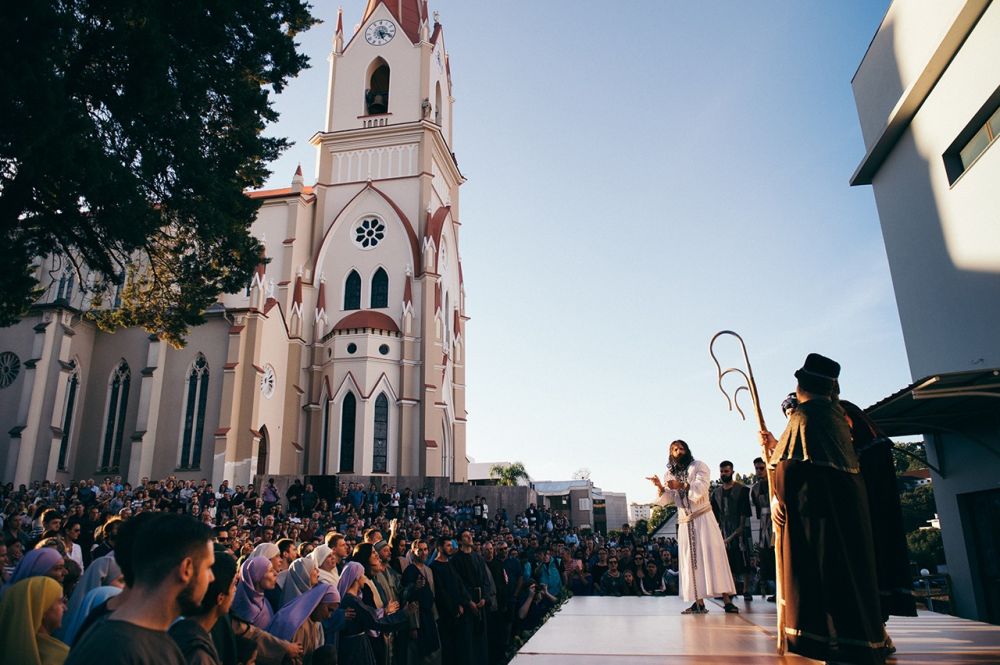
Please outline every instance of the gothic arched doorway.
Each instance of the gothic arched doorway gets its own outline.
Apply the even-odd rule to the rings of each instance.
[[[268,439],[266,426],[262,426],[259,431],[260,435],[258,444],[256,476],[262,477],[267,474]]]

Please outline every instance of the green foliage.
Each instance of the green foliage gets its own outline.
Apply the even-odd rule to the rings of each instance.
[[[648,531],[651,534],[676,512],[676,508],[673,506],[654,506],[652,509],[650,518],[647,525]]]
[[[936,505],[932,485],[923,485],[902,493],[900,497],[904,532],[910,532],[927,525],[928,520],[933,519],[936,513]]]
[[[928,568],[932,570],[934,566],[945,563],[944,551],[941,530],[931,528],[915,530],[907,533],[906,538],[909,553],[912,561],[916,562],[918,568]]]
[[[505,486],[517,486],[520,480],[528,480],[529,476],[523,463],[519,462],[515,462],[507,465],[501,464],[494,464],[490,469],[490,477],[496,480],[498,485]]]
[[[648,533],[648,524],[646,520],[638,520],[635,525],[633,530],[636,536],[645,537]]]
[[[907,471],[929,468],[926,463],[926,454],[923,442],[897,442],[893,444],[893,455],[895,467],[897,475],[904,473]]]
[[[5,73],[0,81],[0,232],[7,262],[0,274],[0,325],[14,324],[37,298],[40,285],[32,274],[33,262],[48,256],[64,256],[78,267],[78,283],[86,285],[84,265],[90,272],[92,293],[97,300],[124,282],[122,310],[97,316],[102,327],[139,325],[177,345],[219,295],[245,287],[259,258],[259,244],[248,232],[259,204],[243,194],[245,189],[261,186],[268,174],[266,167],[288,144],[285,139],[264,137],[264,127],[277,118],[269,97],[307,65],[307,57],[296,52],[295,35],[315,23],[304,0],[200,0],[111,3],[88,0],[41,0],[0,5],[0,65]]]

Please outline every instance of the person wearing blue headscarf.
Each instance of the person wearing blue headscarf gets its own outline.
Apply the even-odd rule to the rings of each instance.
[[[361,598],[362,588],[366,581],[363,564],[351,560],[343,569],[338,584],[342,607],[346,610],[354,610],[353,616],[347,619],[341,632],[338,648],[338,665],[376,665],[374,654],[367,636],[367,631],[377,628],[377,614],[375,609],[365,603]]]
[[[81,608],[85,599],[91,591],[102,587],[115,588],[120,592],[124,585],[122,572],[113,555],[96,558],[88,568],[74,589],[68,604],[61,631],[57,636],[66,643],[72,645],[76,632],[82,624],[93,605],[81,612]],[[98,603],[102,602],[114,594],[102,594],[102,599]]]
[[[55,549],[51,547],[42,547],[28,552],[20,561],[3,589],[5,591],[18,582],[33,576],[47,576],[53,578],[61,585],[67,573],[64,557]]]

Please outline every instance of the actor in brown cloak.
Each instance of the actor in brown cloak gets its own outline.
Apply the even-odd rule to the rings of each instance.
[[[819,660],[882,665],[888,650],[882,621],[867,495],[844,410],[830,399],[841,367],[837,363],[817,354],[809,354],[802,369],[796,371],[798,403],[779,442],[768,431],[761,434],[771,452],[769,464],[775,469],[775,498],[772,507],[775,522],[781,529],[777,557],[781,557],[783,569],[779,601],[785,604],[785,635],[790,652]]]

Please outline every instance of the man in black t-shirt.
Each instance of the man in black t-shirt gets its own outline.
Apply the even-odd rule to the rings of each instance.
[[[720,482],[711,494],[711,504],[721,530],[726,548],[730,567],[735,582],[742,578],[743,586],[744,600],[752,601],[749,585],[748,576],[750,557],[750,544],[746,536],[751,511],[750,506],[750,491],[748,487],[734,480],[732,461],[723,461],[720,465]]]
[[[166,631],[179,615],[196,613],[213,577],[211,568],[214,561],[211,528],[188,516],[172,514],[157,514],[140,527],[136,534],[132,553],[134,582],[125,601],[105,622],[91,629],[71,651],[65,665],[185,665],[185,660],[178,646]]]

